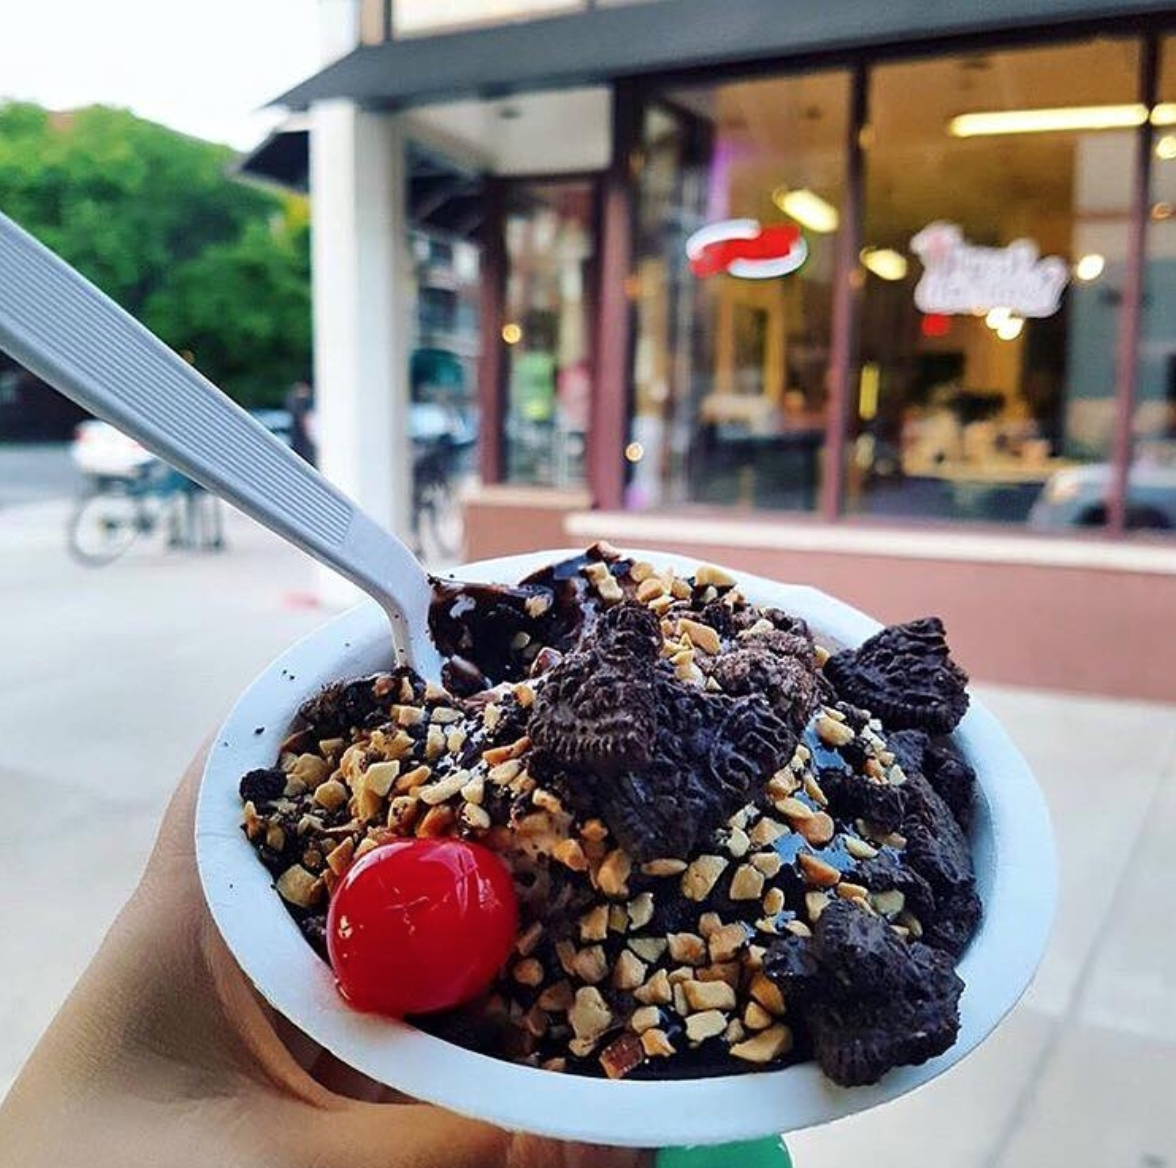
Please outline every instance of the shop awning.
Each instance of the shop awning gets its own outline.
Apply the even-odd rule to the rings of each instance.
[[[461,169],[413,141],[409,146],[409,222],[412,227],[422,231],[439,233],[456,238],[472,238],[480,226],[483,214],[482,185],[480,176]],[[244,177],[306,193],[309,185],[309,129],[306,117],[294,115],[238,162],[234,171]]]
[[[344,98],[396,109],[461,96],[495,97],[522,91],[599,83],[614,78],[868,46],[907,45],[951,35],[1032,27],[1048,27],[1170,9],[1170,0],[990,0],[940,0],[932,6],[920,0],[788,0],[738,0],[720,5],[713,0],[649,0],[589,8],[569,14],[363,46],[277,98],[275,103],[300,111],[317,100]]]
[[[251,151],[240,158],[232,167],[232,172],[256,181],[274,184],[290,190],[307,193],[309,184],[309,119],[303,115],[292,115],[270,133]]]

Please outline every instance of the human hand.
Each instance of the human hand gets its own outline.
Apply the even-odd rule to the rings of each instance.
[[[647,1154],[515,1136],[427,1105],[402,1099],[343,1067],[261,1002],[223,943],[204,903],[195,863],[193,817],[203,755],[194,761],[173,798],[142,881],[0,1107],[0,1167],[5,1168],[204,1168],[588,1168],[635,1168],[648,1162]]]

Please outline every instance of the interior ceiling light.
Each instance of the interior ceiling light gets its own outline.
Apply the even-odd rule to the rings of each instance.
[[[908,269],[908,261],[901,253],[889,248],[865,248],[860,255],[861,262],[868,270],[883,280],[892,281],[900,281],[906,277]]]
[[[1020,336],[1024,325],[1024,318],[1017,316],[1008,316],[995,330],[997,337],[1008,342]]]
[[[1149,120],[1147,105],[1140,103],[1099,105],[994,111],[980,111],[961,114],[951,119],[948,126],[950,135],[960,138],[1027,133],[1117,129],[1139,127]],[[1151,108],[1150,123],[1157,126],[1176,124],[1176,103],[1160,103]]]
[[[1165,134],[1158,139],[1155,146],[1155,153],[1158,158],[1165,161],[1176,159],[1176,135],[1169,134]]]
[[[828,234],[836,231],[839,225],[839,213],[835,207],[814,192],[805,188],[791,189],[781,186],[772,193],[773,203],[782,211],[802,226],[818,234]]]
[[[1099,253],[1089,253],[1082,256],[1075,265],[1074,270],[1075,277],[1081,282],[1090,282],[1096,280],[1103,272],[1105,265],[1105,258]]]
[[[993,330],[997,330],[1010,319],[1011,315],[1010,309],[1006,307],[994,307],[987,312],[984,318],[985,325]]]

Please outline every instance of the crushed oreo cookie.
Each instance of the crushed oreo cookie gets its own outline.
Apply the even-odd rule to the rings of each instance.
[[[439,584],[431,624],[447,661],[443,689],[403,669],[331,686],[305,704],[274,765],[243,776],[244,829],[308,942],[323,956],[328,899],[356,858],[394,838],[453,834],[498,850],[513,874],[521,910],[516,951],[494,985],[475,1004],[416,1024],[472,1049],[554,1071],[648,1078],[730,1074],[814,1059],[839,1084],[871,1083],[893,1065],[924,1061],[954,1041],[961,984],[952,967],[981,914],[967,837],[976,776],[944,735],[967,709],[962,673],[948,657],[941,624],[932,619],[886,630],[855,651],[829,654],[790,613],[749,603],[726,571],[706,564],[687,577],[626,558],[603,543],[510,587]]]
[[[967,676],[951,658],[942,622],[936,617],[929,617],[884,629],[855,649],[846,649],[832,656],[825,666],[825,675],[841,699],[869,709],[889,730],[918,729],[937,735],[951,733],[968,709]]]
[[[919,1064],[945,1051],[954,1041],[959,1028],[958,1003],[963,986],[948,955],[918,941],[904,941],[882,920],[842,901],[831,903],[822,913],[809,938],[791,935],[771,945],[765,959],[765,972],[781,990],[786,1003],[796,1002],[802,1023],[811,1036],[814,1055],[826,1076],[846,1087],[874,1083],[894,1065]]]
[[[668,662],[659,665],[662,636],[657,619],[641,604],[624,601],[599,619],[593,639],[552,668],[537,696],[529,727],[535,773],[555,786],[581,816],[599,816],[633,860],[641,862],[660,856],[685,857],[751,797],[755,780],[787,763],[797,739],[760,695],[743,693],[735,697],[681,685]]]

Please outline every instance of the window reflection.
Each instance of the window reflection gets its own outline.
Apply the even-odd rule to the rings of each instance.
[[[814,509],[822,472],[835,251],[844,194],[848,75],[837,71],[668,92],[646,112],[640,177],[634,287],[637,327],[634,367],[635,409],[631,437],[642,453],[630,469],[629,503],[637,508],[687,502],[799,510]]]
[[[1159,126],[1152,133],[1150,216],[1147,233],[1141,329],[1133,426],[1133,461],[1130,469],[1127,502],[1127,525],[1134,530],[1176,531],[1176,216],[1176,126]],[[1176,102],[1176,39],[1164,38],[1162,50],[1158,97],[1161,102]]]
[[[1115,360],[1128,237],[1136,131],[1131,127],[1138,76],[1135,42],[1102,41],[881,65],[871,71],[860,311],[859,370],[847,470],[848,508],[872,514],[1035,523],[1043,527],[1096,526],[1106,521],[1105,491],[1115,416]],[[1066,286],[1050,301],[1051,264]],[[935,296],[919,299],[920,281],[935,281]]]
[[[513,187],[505,222],[507,265],[505,312],[499,331],[506,365],[506,473],[511,481],[557,486],[582,484],[591,384],[588,300],[595,257],[594,188],[589,182],[554,182]]]

